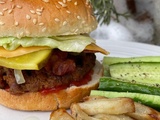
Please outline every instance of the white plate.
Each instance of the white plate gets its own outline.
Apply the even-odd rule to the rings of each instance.
[[[110,54],[109,56],[129,57],[134,56],[145,56],[160,55],[160,47],[152,45],[144,44],[129,42],[121,42],[113,41],[101,40],[97,40],[97,44],[110,52]],[[52,112],[30,112],[20,111],[12,110],[2,106],[0,106],[0,120],[49,120],[50,114]],[[97,59],[100,61],[102,60],[104,56],[103,55],[98,53],[97,55]]]
[[[148,44],[134,42],[118,41],[113,41],[101,40],[97,40],[97,45],[98,45],[110,52],[110,54],[108,56],[126,57],[139,56],[159,56],[160,54],[160,46],[159,46]],[[97,55],[97,59],[100,60],[104,59],[103,58],[103,55],[98,53]]]

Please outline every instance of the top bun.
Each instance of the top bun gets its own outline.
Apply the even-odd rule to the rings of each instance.
[[[0,3],[0,37],[6,37],[11,36],[20,38],[23,37],[46,37],[64,35],[72,35],[84,33],[89,33],[94,30],[97,26],[97,22],[92,12],[92,8],[88,0],[1,0]]]

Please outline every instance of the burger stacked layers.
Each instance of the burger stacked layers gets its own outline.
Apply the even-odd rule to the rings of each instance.
[[[95,17],[93,15],[91,6],[88,0],[1,0],[0,3],[0,71],[0,104],[13,109],[24,110],[54,110],[58,108],[69,108],[71,103],[79,101],[85,96],[89,94],[91,89],[96,89],[98,85],[99,70],[101,70],[100,64],[96,62],[95,52],[100,52],[107,55],[109,53],[96,45],[94,40],[87,35],[96,28],[97,24]]]

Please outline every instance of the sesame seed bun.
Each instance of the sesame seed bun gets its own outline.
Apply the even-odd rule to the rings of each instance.
[[[5,106],[13,109],[20,110],[25,110],[30,111],[34,110],[45,111],[55,110],[59,108],[69,108],[71,104],[71,103],[80,101],[82,98],[90,94],[90,91],[98,88],[99,78],[101,77],[102,73],[102,65],[97,61],[96,60],[96,65],[94,68],[94,74],[92,75],[92,79],[88,84],[84,85],[78,87],[74,86],[68,88],[55,93],[50,93],[46,95],[43,95],[39,92],[30,92],[20,95],[13,95],[8,92],[4,90],[0,89],[0,103]]]
[[[95,18],[93,15],[91,6],[89,2],[86,2],[89,0],[4,0],[4,2],[0,1],[0,37],[4,37],[11,36],[20,38],[25,36],[30,37],[45,37],[61,35],[72,35],[84,33],[89,33],[94,30],[97,26],[97,23]]]

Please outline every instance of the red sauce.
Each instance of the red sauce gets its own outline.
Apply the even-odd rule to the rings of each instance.
[[[67,85],[62,85],[60,86],[48,89],[43,89],[41,92],[41,94],[45,95],[49,93],[56,92],[60,91],[60,90],[68,88],[67,87]]]
[[[59,91],[68,88],[66,87],[75,86],[80,86],[88,83],[92,78],[93,70],[92,70],[86,74],[82,80],[78,81],[74,81],[72,82],[68,85],[63,85],[48,89],[44,89],[41,91],[40,92],[44,95],[51,93],[55,93]]]

